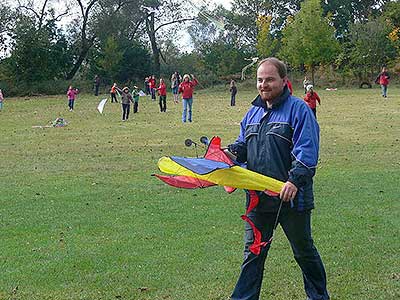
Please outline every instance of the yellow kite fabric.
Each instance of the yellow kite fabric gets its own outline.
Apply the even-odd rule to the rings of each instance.
[[[208,181],[218,185],[250,190],[261,191],[269,190],[276,193],[280,192],[284,184],[285,183],[270,177],[246,169],[236,165],[224,167],[225,168],[218,168],[206,174],[200,174],[196,173],[191,170],[196,168],[190,168],[186,165],[179,164],[170,157],[162,157],[158,162],[158,166],[161,171],[168,174],[190,177]]]

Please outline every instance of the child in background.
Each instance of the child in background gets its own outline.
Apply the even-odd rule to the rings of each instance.
[[[235,106],[235,99],[237,92],[237,88],[235,82],[236,81],[232,79],[230,83],[230,87],[231,99],[231,104],[229,105],[234,106]]]
[[[138,106],[139,98],[140,94],[139,96],[139,91],[137,86],[134,86],[132,93],[133,101],[134,104],[133,113],[137,113],[138,111]]]
[[[3,106],[4,97],[2,93],[2,91],[0,88],[0,112],[2,110]]]
[[[77,89],[75,89],[71,86],[69,86],[69,88],[67,92],[68,102],[69,111],[73,111],[74,106],[74,102],[76,98],[76,96],[79,92],[79,90]]]
[[[149,88],[151,96],[151,98],[154,102],[156,99],[156,93],[155,95],[156,87],[156,82],[155,75],[152,75],[149,79]]]
[[[121,94],[122,113],[122,121],[128,121],[130,110],[130,105],[133,101],[132,95],[129,93],[129,89],[128,87],[124,87],[121,91],[121,89],[117,87],[116,88]]]
[[[159,100],[160,112],[166,112],[166,86],[163,79],[161,77],[160,79],[160,83],[158,88],[157,89],[159,96]]]
[[[319,105],[321,105],[320,99],[318,95],[314,90],[313,92],[313,85],[308,85],[306,88],[307,92],[304,98],[304,100],[311,109],[313,111],[315,118],[316,116],[316,103],[318,100]]]
[[[118,103],[116,95],[117,90],[116,92],[116,89],[117,85],[115,82],[111,88],[110,93],[111,99],[111,103],[116,102],[114,103]]]

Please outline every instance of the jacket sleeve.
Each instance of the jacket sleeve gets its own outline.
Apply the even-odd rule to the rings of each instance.
[[[293,158],[288,180],[294,184],[299,188],[310,182],[315,174],[316,168],[318,162],[319,144],[319,127],[310,109],[304,105],[299,108],[299,113],[295,115],[293,125],[294,129],[293,136],[293,147],[292,154]]]

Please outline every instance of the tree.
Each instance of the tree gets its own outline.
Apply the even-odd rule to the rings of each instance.
[[[293,20],[288,23],[283,31],[282,48],[280,53],[283,59],[295,66],[299,66],[304,65],[312,71],[312,79],[314,82],[314,73],[316,65],[332,62],[339,49],[339,45],[334,36],[334,28],[329,25],[330,19],[322,17],[322,8],[319,0],[305,0],[302,5],[299,13],[294,16]]]
[[[257,20],[258,33],[256,46],[257,52],[259,57],[264,57],[274,56],[277,51],[278,41],[272,35],[270,30],[272,17],[270,16],[262,16],[260,15]]]
[[[24,3],[20,2],[16,10],[16,17],[14,27],[12,30],[13,45],[10,59],[9,61],[16,81],[20,82],[24,81],[30,84],[41,81],[60,78],[64,77],[70,56],[68,50],[68,43],[62,31],[57,28],[56,22],[63,14],[56,16],[54,9],[48,7],[49,1],[45,0],[40,10],[36,11],[33,3],[29,3],[29,7]]]
[[[161,2],[157,1],[149,1],[152,2],[151,6],[145,7],[141,7],[146,16],[145,21],[145,29],[148,36],[153,55],[154,63],[154,72],[158,77],[160,73],[160,62],[161,52],[159,44],[162,35],[167,36],[172,36],[176,33],[176,29],[170,25],[191,21],[195,19],[193,16],[184,17],[183,14],[190,14],[188,10],[184,11],[183,2],[179,0],[166,0]],[[168,26],[169,30],[168,32],[162,30]]]
[[[364,23],[360,23],[352,24],[349,28],[348,42],[345,44],[346,48],[346,53],[348,57],[347,65],[357,76],[361,82],[365,77],[369,77],[383,66],[396,58],[396,50],[392,41],[388,37],[391,28],[383,18],[377,18]]]
[[[362,23],[367,21],[371,18],[373,18],[379,15],[384,4],[391,1],[389,0],[365,0],[361,1],[337,0],[331,0],[327,1],[322,1],[323,10],[325,16],[330,15],[334,26],[336,29],[336,36],[341,39],[345,39],[349,30],[349,25],[356,23]]]
[[[259,30],[255,21],[261,16],[272,16],[271,20],[270,31],[274,33],[281,30],[288,16],[289,16],[297,12],[300,6],[300,0],[234,0],[232,3],[232,7],[231,12],[228,13],[226,17],[226,28],[229,32],[228,34],[237,46],[245,46],[255,47]]]
[[[99,60],[99,63],[102,68],[105,72],[111,79],[115,79],[117,75],[119,72],[120,64],[123,57],[123,51],[120,50],[117,43],[115,38],[113,36],[109,36],[107,40],[103,49],[101,57]]]

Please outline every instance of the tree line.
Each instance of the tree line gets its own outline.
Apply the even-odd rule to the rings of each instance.
[[[108,84],[114,81],[126,83],[133,82],[141,84],[143,78],[151,74],[167,77],[176,70],[197,74],[203,85],[217,84],[240,73],[249,58],[275,56],[287,62],[291,70],[307,72],[313,76],[316,70],[326,69],[345,78],[366,81],[384,65],[399,71],[400,38],[400,5],[399,1],[381,0],[350,1],[343,0],[233,0],[230,10],[220,6],[212,6],[207,1],[167,0],[67,0],[62,7],[55,5],[60,2],[53,0],[19,0],[12,6],[6,2],[0,3],[0,88],[13,94],[57,93],[65,89],[69,83],[78,82],[82,85],[86,82],[88,89],[96,73]],[[182,30],[188,31],[191,51],[182,48]]]

